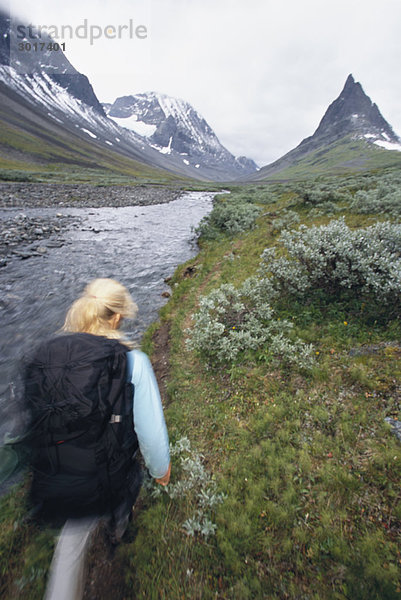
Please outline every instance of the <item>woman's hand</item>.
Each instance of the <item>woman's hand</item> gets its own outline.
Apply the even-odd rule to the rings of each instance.
[[[165,486],[169,483],[171,471],[171,461],[168,468],[168,469],[166,473],[163,477],[159,478],[156,478],[155,481],[159,484],[163,486]]]

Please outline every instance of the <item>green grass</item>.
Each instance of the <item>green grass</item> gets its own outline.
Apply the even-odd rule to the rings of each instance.
[[[38,165],[14,161],[7,161],[0,158],[0,182],[25,182],[71,184],[85,184],[105,186],[114,185],[125,185],[129,186],[148,185],[174,186],[180,189],[188,189],[185,181],[171,177],[167,174],[155,173],[149,171],[131,170],[127,168],[122,169],[104,168],[88,168],[81,165],[70,166],[61,164],[51,165]],[[211,188],[206,185],[200,189],[207,189]]]
[[[383,342],[400,340],[400,323],[367,324],[358,312],[340,304],[327,312],[321,306],[283,308],[283,314],[295,316],[297,332],[316,346],[316,366],[309,375],[289,370],[269,369],[269,365],[255,355],[243,363],[212,371],[185,348],[185,332],[200,295],[228,280],[239,283],[256,271],[262,249],[275,241],[270,214],[260,218],[257,229],[232,240],[224,237],[214,243],[204,243],[199,256],[189,264],[196,267],[196,276],[190,280],[181,278],[186,266],[179,268],[173,281],[173,296],[160,318],[171,323],[171,376],[166,414],[172,439],[187,435],[202,455],[228,499],[215,510],[216,537],[194,540],[179,532],[179,523],[190,507],[170,501],[150,503],[137,522],[139,534],[136,542],[120,549],[125,556],[130,556],[136,571],[128,585],[140,590],[138,597],[173,598],[401,598],[400,493],[398,484],[401,468],[401,447],[384,422],[384,417],[401,418],[398,386],[401,353],[397,343],[385,346]],[[142,544],[157,530],[155,522],[164,528],[146,561],[151,560],[151,571],[159,574],[157,584],[149,589],[150,572],[140,557]],[[288,193],[265,210],[273,213],[292,200]],[[352,216],[353,226],[365,225],[368,217]],[[313,221],[304,210],[302,221],[310,225]],[[365,348],[366,356],[349,351]],[[370,353],[368,347],[379,344],[379,350]],[[261,188],[254,193],[261,196],[267,191]]]
[[[21,484],[0,501],[0,597],[5,598],[18,598],[22,600],[29,600],[33,598],[42,598],[45,590],[46,576],[54,549],[55,537],[58,531],[45,529],[26,521],[26,484]]]
[[[377,321],[365,318],[365,309],[357,303],[335,302],[326,305],[317,302],[306,305],[281,299],[281,317],[293,319],[296,334],[315,347],[316,364],[310,373],[288,368],[272,367],[263,348],[249,354],[240,362],[212,369],[186,347],[185,340],[201,295],[227,281],[238,285],[257,270],[263,248],[275,244],[279,235],[273,228],[273,221],[282,209],[291,206],[304,224],[327,222],[328,216],[315,217],[291,189],[259,185],[240,188],[232,185],[232,193],[251,198],[263,208],[255,229],[232,238],[222,235],[215,240],[202,242],[198,256],[178,268],[171,284],[173,296],[160,313],[160,322],[152,326],[145,337],[143,348],[150,354],[155,352],[153,337],[158,328],[168,325],[170,332],[170,372],[167,386],[168,398],[165,413],[172,443],[186,436],[191,442],[192,451],[202,454],[203,466],[226,500],[207,511],[216,528],[215,536],[188,535],[183,525],[200,506],[195,488],[173,498],[164,492],[157,498],[143,491],[141,505],[125,542],[118,547],[113,566],[125,583],[120,598],[180,600],[184,598],[198,599],[387,600],[401,599],[401,505],[400,501],[401,447],[383,418],[400,419],[401,332],[399,319]],[[23,587],[33,600],[42,596],[44,574],[50,560],[52,536],[19,522],[23,509],[23,490],[3,500],[4,514],[0,544],[1,565],[10,564],[3,596],[11,599],[16,581],[32,580]],[[172,484],[185,481],[186,475],[178,457],[173,457]],[[370,224],[376,215],[347,215],[347,222],[354,227]],[[187,266],[194,267],[192,278],[184,276]],[[338,179],[338,186],[356,183]]]
[[[298,159],[294,157],[294,163],[287,167],[279,167],[267,175],[263,169],[252,178],[256,180],[302,180],[314,178],[321,175],[325,176],[329,174],[342,176],[359,172],[369,172],[373,169],[378,169],[392,167],[399,167],[401,163],[401,153],[397,151],[390,151],[362,140],[352,140],[348,136],[323,148],[310,152]]]
[[[133,184],[152,183],[181,183],[192,181],[158,168],[151,166],[95,144],[58,129],[51,136],[44,133],[38,124],[31,122],[22,130],[17,122],[14,126],[12,118],[9,123],[7,117],[0,115],[1,126],[0,131],[0,180],[11,181],[33,181],[44,182],[48,181],[82,183],[123,183],[127,181]]]

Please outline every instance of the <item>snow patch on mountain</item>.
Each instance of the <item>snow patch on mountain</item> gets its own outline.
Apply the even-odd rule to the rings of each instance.
[[[397,143],[386,141],[380,140],[376,140],[374,143],[379,146],[386,149],[386,150],[390,150],[401,151],[401,143]]]
[[[83,131],[93,138],[97,139],[97,136],[92,132],[82,127],[81,128],[82,132]]]
[[[136,132],[139,135],[143,137],[151,137],[157,129],[156,125],[149,124],[138,120],[136,115],[132,115],[131,117],[125,118],[121,118],[117,117],[109,116],[114,122],[121,126]]]
[[[379,132],[381,133],[366,133],[362,136],[355,136],[354,139],[361,139],[363,138],[372,143],[387,150],[401,151],[401,139],[396,137],[391,139],[389,135],[384,131]]]
[[[171,136],[168,144],[166,147],[162,147],[156,144],[151,144],[152,148],[156,149],[158,151],[162,154],[171,154],[171,150],[172,136]]]

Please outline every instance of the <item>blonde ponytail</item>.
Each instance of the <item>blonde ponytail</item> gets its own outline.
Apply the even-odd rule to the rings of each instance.
[[[126,318],[134,318],[137,313],[137,306],[132,299],[128,290],[122,284],[112,279],[100,278],[94,280],[87,285],[82,295],[71,306],[66,316],[63,331],[70,332],[83,332],[112,338],[121,339],[122,334],[112,326],[112,319],[114,315],[118,314]]]

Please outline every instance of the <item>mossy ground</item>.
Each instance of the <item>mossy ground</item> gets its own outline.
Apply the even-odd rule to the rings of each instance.
[[[316,150],[312,151],[298,159],[294,159],[293,164],[287,167],[279,168],[271,174],[266,176],[264,169],[254,175],[252,180],[300,180],[311,179],[329,174],[342,176],[360,171],[369,173],[373,169],[393,167],[399,167],[401,163],[401,154],[397,151],[390,151],[360,139],[353,139],[349,135],[340,140]]]
[[[234,192],[252,196],[252,201],[264,207],[256,228],[233,238],[223,237],[203,244],[197,257],[178,269],[171,283],[172,297],[144,339],[144,350],[155,355],[154,334],[158,327],[169,329],[167,391],[165,413],[172,442],[187,436],[220,490],[226,495],[225,501],[212,510],[216,533],[207,537],[187,535],[182,523],[193,514],[197,498],[190,492],[172,500],[167,493],[155,498],[143,492],[140,509],[124,542],[117,548],[113,561],[124,585],[116,598],[177,599],[328,599],[377,600],[401,598],[401,505],[400,500],[401,446],[384,421],[385,417],[401,418],[400,320],[384,321],[366,317],[363,305],[334,303],[329,306],[282,303],[282,317],[294,319],[296,334],[315,347],[316,364],[311,372],[273,367],[263,348],[235,364],[213,369],[186,347],[185,340],[201,295],[224,282],[240,283],[258,270],[261,251],[278,240],[272,222],[282,208],[291,206],[305,224],[328,222],[329,216],[313,217],[307,206],[299,205],[292,190],[276,188],[272,200],[271,188],[261,185]],[[40,598],[51,551],[51,536],[19,522],[19,515],[23,514],[23,494],[21,490],[3,500],[0,554],[3,574],[7,576],[4,597],[12,599],[19,581],[21,597]],[[351,215],[343,208],[349,226],[369,225],[378,215]],[[184,476],[177,461],[173,460],[172,483]]]
[[[175,183],[185,182],[185,178],[151,166],[85,140],[62,132],[55,133],[51,136],[44,135],[39,125],[35,124],[28,130],[8,123],[7,118],[0,114],[0,181],[22,181],[109,184]]]

